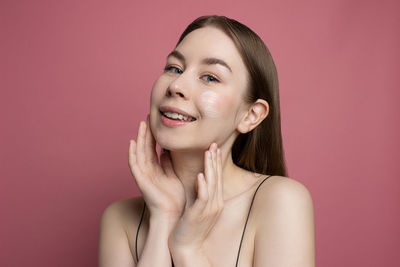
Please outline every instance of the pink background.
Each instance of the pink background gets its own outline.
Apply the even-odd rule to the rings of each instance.
[[[164,66],[166,54],[172,50],[180,34],[191,21],[201,15],[218,14],[234,18],[252,28],[267,44],[277,65],[280,81],[283,140],[290,177],[303,183],[312,194],[315,208],[317,266],[397,266],[400,243],[400,182],[399,109],[400,25],[398,1],[351,1],[347,0],[315,1],[198,1],[191,3],[184,1],[166,1],[155,3],[140,1],[3,1],[0,8],[1,64],[1,108],[0,266],[96,266],[100,216],[107,205],[117,200],[137,196],[139,192],[129,170],[127,159],[129,139],[135,138],[139,121],[144,120],[149,108],[149,98],[152,85]]]

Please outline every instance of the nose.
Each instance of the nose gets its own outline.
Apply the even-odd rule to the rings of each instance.
[[[172,81],[167,89],[167,93],[166,91],[167,96],[179,96],[177,97],[187,98],[188,94],[188,89],[187,91],[188,85],[184,80],[183,75],[184,74],[180,74],[176,79]]]

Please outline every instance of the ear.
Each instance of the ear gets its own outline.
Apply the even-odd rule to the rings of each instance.
[[[258,126],[267,116],[269,112],[269,103],[262,99],[257,99],[257,101],[252,104],[248,109],[247,112],[240,122],[237,127],[237,130],[241,133],[245,133],[249,132]]]

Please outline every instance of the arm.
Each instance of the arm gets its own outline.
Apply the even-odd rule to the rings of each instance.
[[[295,180],[287,178],[269,187],[265,187],[266,190],[260,195],[259,204],[257,208],[257,232],[255,240],[254,267],[268,266],[281,267],[295,266],[298,267],[315,267],[314,217],[313,206],[311,195],[305,186]]]
[[[139,261],[137,267],[171,267],[172,265],[171,257],[170,252],[168,246],[168,237],[174,224],[176,220],[165,217],[150,217],[149,230],[142,254],[140,256]]]

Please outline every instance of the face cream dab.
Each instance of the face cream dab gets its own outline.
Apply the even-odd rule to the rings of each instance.
[[[215,92],[208,90],[210,91],[206,91],[201,94],[200,99],[204,106],[204,112],[206,116],[213,118],[219,117],[220,116],[220,112],[217,109],[218,96]]]

